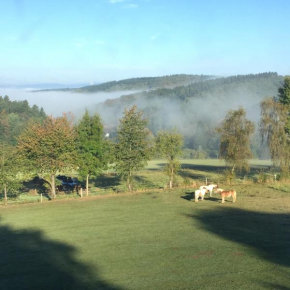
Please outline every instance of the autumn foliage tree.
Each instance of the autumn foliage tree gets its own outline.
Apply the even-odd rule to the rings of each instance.
[[[48,183],[51,189],[52,196],[54,199],[56,195],[55,180],[55,176],[58,172],[68,170],[74,167],[76,163],[76,159],[77,155],[76,150],[76,135],[73,123],[73,116],[69,114],[64,114],[63,116],[58,118],[48,117],[41,123],[34,123],[27,128],[18,138],[18,146],[17,146],[19,154],[25,161],[27,170],[32,171]]]

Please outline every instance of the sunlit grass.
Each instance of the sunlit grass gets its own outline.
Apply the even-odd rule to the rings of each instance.
[[[290,194],[262,185],[241,184],[235,185],[238,195],[236,204],[232,204],[229,198],[223,206],[218,195],[199,203],[193,203],[193,188],[177,189],[169,191],[152,191],[136,194],[123,193],[97,199],[89,198],[64,200],[2,208],[0,229],[9,225],[11,237],[25,230],[25,235],[18,235],[18,242],[22,245],[21,249],[15,248],[15,242],[7,243],[7,239],[0,242],[1,251],[12,256],[16,251],[24,265],[23,269],[15,266],[18,272],[14,272],[12,267],[7,271],[0,261],[0,279],[7,284],[17,285],[17,277],[23,277],[29,273],[33,274],[31,285],[38,279],[46,281],[46,276],[41,274],[39,269],[45,273],[46,267],[53,268],[56,272],[63,267],[68,267],[67,262],[68,257],[60,251],[57,259],[50,250],[50,244],[56,242],[66,247],[74,247],[74,254],[69,257],[75,262],[70,266],[76,280],[80,281],[73,289],[93,289],[98,282],[91,283],[91,288],[85,288],[93,277],[105,284],[102,289],[285,289],[290,286],[289,228]],[[25,239],[36,230],[42,231],[45,246],[43,249],[30,245]],[[36,252],[41,252],[40,261],[36,260],[36,265],[27,262],[33,260]],[[85,269],[85,273],[74,273],[74,267]],[[72,279],[65,275],[62,279]]]

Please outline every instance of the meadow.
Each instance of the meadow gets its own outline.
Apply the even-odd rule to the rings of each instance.
[[[235,181],[234,187],[237,191],[237,202],[233,204],[229,197],[223,205],[218,194],[211,198],[207,196],[203,202],[194,203],[194,188],[191,184],[170,190],[166,189],[150,189],[129,193],[124,191],[80,198],[60,199],[43,203],[15,204],[1,207],[0,240],[0,289],[179,289],[290,289],[290,195],[286,184],[272,182],[268,184],[250,182],[243,179]],[[222,178],[221,171],[224,167],[219,162],[206,164],[200,160],[190,164],[185,163],[180,179],[200,180]],[[162,186],[163,182],[161,169],[162,161],[152,162],[140,176],[139,181],[144,186],[153,183],[153,175]],[[268,165],[253,162],[252,167],[255,172]]]

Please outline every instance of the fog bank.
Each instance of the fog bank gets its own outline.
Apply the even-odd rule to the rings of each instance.
[[[55,117],[61,116],[63,112],[71,112],[77,117],[75,118],[80,118],[84,113],[87,108],[91,114],[96,112],[95,108],[97,104],[104,101],[108,99],[114,99],[126,94],[135,93],[136,91],[111,92],[109,93],[101,92],[103,93],[90,93],[88,94],[57,91],[41,92],[33,92],[32,89],[14,89],[0,88],[0,96],[5,97],[3,96],[7,95],[11,101],[22,101],[27,100],[30,106],[36,105],[40,108],[42,107],[45,111],[47,115],[51,115]]]

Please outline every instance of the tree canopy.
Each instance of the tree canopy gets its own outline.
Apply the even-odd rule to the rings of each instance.
[[[26,100],[22,101],[11,101],[8,96],[2,97],[0,95],[0,142],[4,142],[12,145],[16,145],[17,138],[23,130],[27,127],[29,123],[42,120],[47,116],[42,108],[38,108],[35,104],[31,108]]]
[[[250,147],[250,137],[254,132],[254,123],[246,119],[246,111],[242,108],[236,110],[230,110],[227,114],[224,120],[221,125],[217,129],[217,131],[220,135],[220,146],[219,155],[220,159],[225,160],[226,164],[232,166],[232,172],[234,172],[235,168],[242,170],[248,170],[248,159],[252,157],[252,153]]]
[[[78,161],[79,169],[78,171],[81,176],[86,178],[86,183],[87,195],[88,193],[88,188],[89,176],[96,176],[101,173],[102,169],[104,169],[107,164],[106,159],[106,143],[104,139],[104,131],[102,122],[99,115],[90,116],[87,109],[84,115],[80,121],[76,128],[77,132]]]
[[[73,124],[73,116],[64,114],[63,116],[58,118],[48,117],[41,123],[34,123],[25,130],[18,138],[18,149],[20,156],[25,159],[26,164],[30,171],[33,171],[46,181],[50,185],[52,192],[52,196],[55,197],[55,177],[56,173],[76,166],[76,159],[77,155],[76,148],[76,135]]]
[[[286,75],[283,85],[279,88],[278,92],[278,96],[276,99],[275,97],[269,98],[261,102],[261,112],[260,131],[262,139],[266,141],[269,147],[272,161],[275,166],[279,166],[282,173],[287,174],[289,173],[290,161],[290,92],[290,77]]]
[[[183,144],[183,139],[182,135],[178,133],[179,132],[175,129],[168,131],[162,131],[157,134],[156,141],[156,150],[161,156],[166,158],[168,162],[165,168],[166,173],[169,175],[170,179],[170,188],[172,188],[173,184],[173,179],[180,167],[180,164],[177,158],[178,158],[181,153]]]
[[[142,113],[137,111],[137,106],[132,106],[134,107],[124,110],[124,117],[120,120],[120,124],[117,133],[117,140],[115,153],[116,163],[116,171],[127,181],[127,185],[130,191],[132,188],[132,179],[135,172],[145,167],[150,157],[150,150],[149,131],[146,126],[148,121],[142,117]]]

